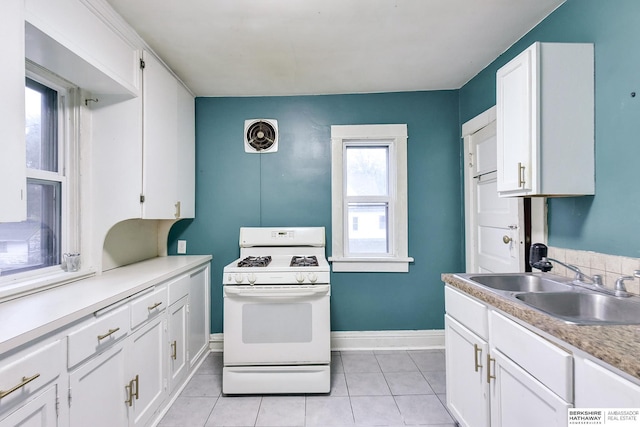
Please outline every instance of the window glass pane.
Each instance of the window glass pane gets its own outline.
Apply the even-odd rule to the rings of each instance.
[[[385,203],[348,203],[348,223],[350,226],[347,231],[348,235],[348,252],[352,254],[385,254],[389,252],[388,247],[388,205]]]
[[[25,126],[27,168],[57,172],[58,168],[57,119],[57,92],[33,80],[27,79],[25,90],[25,108],[26,128]]]
[[[27,220],[23,222],[11,223],[0,223],[0,275],[6,275],[24,271],[60,264],[60,197],[60,183],[34,180],[27,180]]]
[[[384,196],[388,195],[388,147],[384,146],[379,147],[373,146],[364,147],[356,146],[348,146],[346,149],[346,190],[347,196]]]

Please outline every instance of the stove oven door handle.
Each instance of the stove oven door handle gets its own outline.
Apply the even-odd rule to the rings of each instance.
[[[263,289],[259,288],[239,289],[232,287],[225,287],[223,291],[227,294],[242,297],[263,297],[284,298],[282,297],[291,298],[300,298],[314,296],[321,294],[328,294],[329,290],[328,288],[312,288],[301,290],[279,289]]]

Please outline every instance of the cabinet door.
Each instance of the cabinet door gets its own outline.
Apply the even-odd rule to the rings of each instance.
[[[102,7],[94,2],[74,0],[24,0],[26,9],[27,31],[27,57],[78,86],[93,92],[134,95],[139,94],[138,49],[136,45],[137,40],[127,40],[123,34],[127,29],[113,30],[118,24],[106,22],[114,12],[107,7]]]
[[[532,151],[533,145],[537,139],[535,102],[536,96],[535,73],[535,52],[532,47],[523,52],[498,71],[497,78],[497,164],[498,177],[497,186],[499,192],[518,191],[530,191],[533,187],[534,171],[536,160]]]
[[[488,384],[486,380],[486,366],[484,360],[488,352],[488,344],[447,314],[445,318],[447,405],[452,414],[461,425],[467,427],[485,427],[490,425],[489,418],[489,405]]]
[[[210,284],[209,267],[207,267],[190,274],[188,333],[188,358],[192,367],[197,362],[201,354],[208,349],[210,324],[209,307],[210,296],[209,293]]]
[[[187,350],[187,341],[186,343],[187,334],[186,330],[187,326],[187,305],[188,297],[186,296],[169,307],[169,325],[168,329],[169,349],[169,370],[170,392],[174,390],[175,386],[181,383],[188,373]]]
[[[177,125],[178,137],[178,141],[176,157],[178,162],[177,169],[177,199],[180,203],[180,212],[178,212],[180,218],[195,218],[195,105],[195,101],[193,96],[182,85],[178,83],[178,102],[177,111],[178,121]]]
[[[0,420],[0,427],[55,427],[59,425],[56,408],[58,391],[59,387],[57,383],[51,386],[33,400],[18,409],[6,417]]]
[[[166,319],[162,316],[152,320],[132,336],[130,343],[130,353],[128,359],[129,377],[134,380],[134,392],[132,421],[131,425],[136,426],[146,425],[164,399],[166,387],[167,348],[165,344],[166,337],[165,333]]]
[[[125,353],[125,347],[122,343],[108,350],[84,364],[70,374],[69,380],[70,384],[69,394],[70,422],[70,427],[83,427],[87,426],[100,427],[128,426],[128,407],[126,402],[128,395],[125,387],[129,380],[125,373],[126,362]]]
[[[145,198],[143,206],[143,218],[154,219],[170,219],[194,217],[195,213],[195,111],[194,98],[154,55],[144,52],[145,67],[143,73],[143,143],[144,147],[143,170],[143,190]]]
[[[143,218],[152,219],[176,219],[177,188],[176,177],[178,172],[176,159],[177,147],[177,81],[165,67],[152,55],[144,51],[143,90],[143,191],[145,199],[143,205]]]
[[[563,427],[567,425],[567,411],[572,405],[563,400],[497,350],[491,348],[491,360],[486,361],[491,364],[487,367],[491,372],[492,376],[491,383],[491,426],[496,427],[510,427],[514,426],[523,427]]]
[[[0,212],[0,222],[14,222],[26,220],[26,158],[25,135],[25,65],[24,0],[3,0],[0,4],[0,38],[6,41],[3,46],[3,63],[0,69],[0,154],[0,198],[2,205]]]

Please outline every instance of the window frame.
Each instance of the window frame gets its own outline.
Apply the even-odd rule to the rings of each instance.
[[[26,179],[35,181],[60,182],[60,232],[59,241],[60,259],[58,264],[16,273],[0,277],[0,301],[67,283],[93,273],[83,268],[78,273],[68,273],[61,268],[63,261],[63,254],[67,252],[81,252],[80,207],[80,159],[79,154],[81,90],[70,83],[27,59],[25,76],[29,79],[57,91],[57,125],[58,145],[58,172],[26,168]]]
[[[414,259],[408,256],[408,219],[407,196],[407,124],[387,124],[385,125],[331,125],[332,180],[332,254],[329,258],[334,272],[409,272],[409,263]],[[345,184],[345,157],[347,146],[365,146],[385,145],[389,150],[389,169],[388,242],[388,254],[350,254],[347,249],[347,232],[349,225]]]

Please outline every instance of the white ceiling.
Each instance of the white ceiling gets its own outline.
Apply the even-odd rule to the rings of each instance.
[[[174,71],[197,96],[254,96],[359,93],[454,89],[461,87],[561,4],[565,0],[160,0],[107,0]]]

